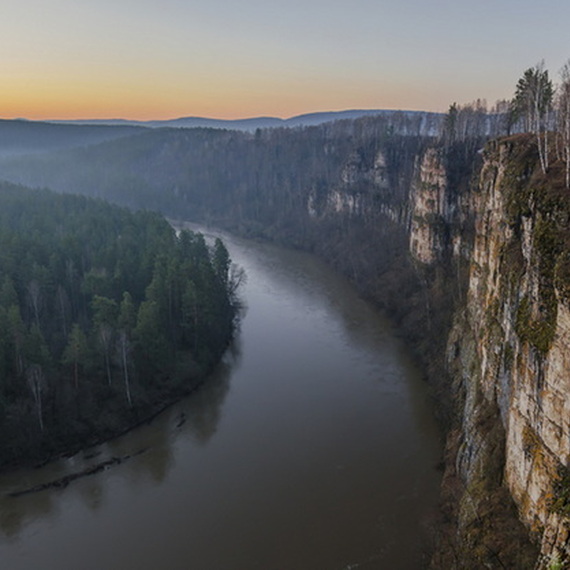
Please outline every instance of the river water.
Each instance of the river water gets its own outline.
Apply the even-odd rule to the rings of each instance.
[[[248,277],[240,292],[246,305],[239,335],[218,370],[201,388],[150,423],[114,441],[40,468],[0,476],[0,567],[4,570],[291,570],[420,569],[434,515],[440,477],[436,468],[442,448],[430,411],[426,390],[402,343],[396,339],[388,323],[359,298],[349,284],[311,256],[269,245],[223,236],[234,261],[244,268]],[[74,481],[66,489],[53,489],[14,498],[5,494],[56,479],[114,457],[132,457],[96,474]]]

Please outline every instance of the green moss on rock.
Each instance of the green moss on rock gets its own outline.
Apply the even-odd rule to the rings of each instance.
[[[570,518],[570,468],[560,465],[558,472],[558,477],[553,486],[553,498],[550,504],[551,511],[565,517]]]

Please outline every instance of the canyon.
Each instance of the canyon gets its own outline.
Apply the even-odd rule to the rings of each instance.
[[[570,209],[561,161],[554,162],[546,174],[541,171],[534,138],[520,134],[488,141],[481,137],[453,141],[393,133],[381,120],[368,118],[303,129],[279,129],[249,133],[171,130],[158,131],[64,155],[3,163],[5,176],[15,182],[46,185],[62,191],[81,191],[135,207],[156,208],[173,217],[204,221],[249,237],[268,239],[315,253],[354,282],[360,293],[388,315],[421,362],[446,439],[439,538],[432,562],[433,568],[565,568],[570,562],[570,355]]]

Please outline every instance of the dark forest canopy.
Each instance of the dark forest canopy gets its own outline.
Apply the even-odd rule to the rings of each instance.
[[[0,459],[4,463],[31,460],[110,436],[151,413],[185,391],[218,361],[231,336],[235,313],[229,254],[220,240],[209,248],[202,235],[184,231],[177,234],[160,215],[148,212],[131,212],[96,199],[27,189],[2,182],[0,186],[0,426],[3,436]]]

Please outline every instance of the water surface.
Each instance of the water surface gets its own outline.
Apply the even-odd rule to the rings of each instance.
[[[288,570],[419,569],[437,496],[439,476],[435,468],[441,449],[424,386],[406,351],[385,320],[355,294],[349,284],[311,256],[281,248],[225,236],[232,258],[246,270],[247,280],[241,291],[246,307],[240,333],[218,370],[201,388],[152,422],[117,440],[39,469],[8,474],[0,478],[0,568],[8,570],[96,570]],[[16,498],[6,497],[6,493],[55,479],[111,457],[134,455],[122,464],[74,482],[64,490],[49,490]]]

